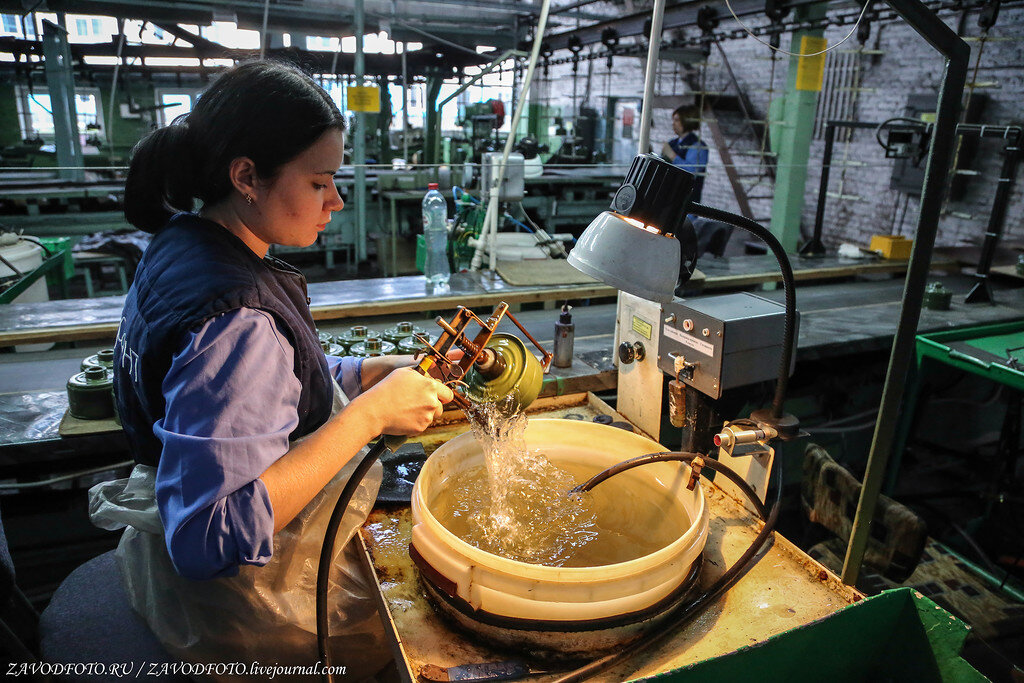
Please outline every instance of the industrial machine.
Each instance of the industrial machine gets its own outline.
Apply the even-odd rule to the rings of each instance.
[[[480,163],[485,153],[498,149],[500,141],[498,132],[505,120],[505,106],[500,100],[492,99],[485,102],[463,105],[460,109],[459,117],[456,123],[465,131],[469,148],[468,153],[454,155],[452,159],[453,163],[471,162]]]
[[[794,367],[794,350],[798,323],[791,267],[777,239],[753,221],[689,202],[693,179],[692,175],[649,154],[636,156],[609,209],[593,221],[569,256],[570,265],[621,289],[617,314],[618,410],[656,439],[660,438],[664,376],[668,374],[669,416],[673,426],[684,428],[682,451],[700,454],[719,448],[719,459],[740,472],[743,480],[764,503],[774,452],[769,442],[777,438],[791,439],[799,435],[798,421],[782,412],[787,380]],[[688,301],[673,297],[678,279],[688,280],[696,261],[695,234],[685,215],[690,212],[739,225],[763,239],[779,259],[787,298],[784,305],[745,292]],[[727,389],[768,380],[778,377],[772,407],[731,423],[744,426],[737,431],[724,431],[711,403]]]

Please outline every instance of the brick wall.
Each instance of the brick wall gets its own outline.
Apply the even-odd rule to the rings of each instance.
[[[889,189],[893,161],[886,159],[871,130],[856,131],[848,143],[836,140],[829,192],[842,194],[844,198],[828,197],[824,226],[825,243],[833,247],[846,240],[865,245],[872,234],[898,231],[902,216],[902,234],[911,236],[915,230],[920,198]],[[943,64],[938,54],[901,21],[873,26],[866,48],[882,53],[861,55],[862,80],[853,115],[860,121],[880,121],[903,114],[909,94],[936,95]],[[974,91],[988,98],[980,122],[996,125],[1024,122],[1024,38],[1024,8],[1003,9],[984,46],[976,80],[998,85]],[[1002,162],[1000,140],[981,140],[971,167],[981,174],[969,179],[962,200],[946,202],[936,243],[941,246],[981,244]],[[656,151],[671,135],[671,108],[701,95],[712,102],[718,93],[734,95],[721,54],[715,48],[708,59],[705,72],[661,59],[656,87],[657,100],[651,138]],[[723,49],[758,118],[766,117],[772,61],[769,49],[750,38],[722,43]],[[742,173],[756,172],[758,159],[737,152],[757,149],[758,143],[736,114],[722,112],[718,117],[724,135],[733,145],[734,162]],[[701,133],[711,148],[709,168],[703,202],[734,211],[739,209],[706,125]],[[610,76],[611,93],[620,96],[640,96],[643,88],[643,58],[616,58]],[[539,72],[544,98],[572,113],[571,65],[552,65],[548,79]],[[823,140],[812,142],[802,226],[806,235],[812,229],[824,146]],[[1013,190],[1005,224],[1006,239],[1024,240],[1024,177]],[[603,58],[595,61],[590,104],[603,112],[609,79]],[[967,38],[981,36],[974,12],[963,17],[947,12],[942,19]],[[779,96],[785,91],[789,58],[783,55],[776,61],[774,83]],[[751,201],[754,215],[763,219],[771,214],[771,199]],[[826,30],[830,46],[847,34],[849,26]],[[750,193],[771,195],[771,183],[765,180]],[[981,42],[970,39],[972,73]],[[857,49],[856,35],[838,50]],[[580,62],[580,78],[586,77],[587,62]],[[783,36],[782,47],[789,47],[789,36]]]

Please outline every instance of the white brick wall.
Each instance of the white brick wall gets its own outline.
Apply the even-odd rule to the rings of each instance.
[[[842,194],[861,196],[861,201],[828,197],[824,226],[825,243],[834,246],[845,240],[866,244],[872,234],[887,233],[898,223],[907,196],[889,189],[892,166],[870,130],[856,131],[850,145],[836,141],[829,191],[838,193],[842,179]],[[942,58],[907,26],[899,21],[874,26],[866,48],[882,50],[884,54],[862,56],[862,88],[855,113],[859,121],[879,121],[903,114],[909,94],[936,94],[943,67]],[[1024,8],[1004,8],[983,50],[977,81],[998,83],[998,87],[976,90],[990,98],[981,118],[984,123],[999,125],[1024,122],[1024,38]],[[972,167],[983,175],[970,179],[963,200],[947,203],[936,242],[938,246],[981,244],[1002,160],[999,140],[981,140]],[[722,43],[736,76],[760,117],[766,116],[770,68],[769,49],[750,38]],[[703,202],[733,211],[738,208],[706,126],[702,135],[711,148],[709,171]],[[613,96],[640,96],[643,86],[643,59],[618,57],[614,62],[610,85]],[[552,104],[563,105],[567,116],[571,113],[571,64],[552,66],[548,80],[541,75],[540,87]],[[655,91],[660,96],[678,96],[679,104],[694,97],[681,67],[662,59]],[[812,143],[802,225],[806,235],[812,229],[824,143],[816,140]],[[1013,190],[1005,224],[1005,239],[1024,239],[1024,171]],[[720,54],[714,49],[707,63],[707,90],[732,92]],[[727,140],[737,139],[733,150],[756,147],[751,134],[743,134],[736,117],[725,115],[719,118]],[[671,136],[671,108],[655,108],[651,139],[655,149]],[[602,58],[594,63],[591,105],[604,112],[607,69]],[[915,229],[920,199],[911,196],[901,232],[911,237]],[[776,61],[775,88],[784,92],[787,76],[788,56]],[[962,22],[963,36],[980,36],[974,12]],[[755,217],[770,216],[771,200],[752,201]],[[849,32],[849,26],[826,31],[831,45]],[[751,172],[755,157],[735,155],[734,162]],[[979,41],[970,41],[972,71],[978,54]],[[955,29],[960,15],[946,14],[942,18]],[[763,184],[751,194],[770,194],[770,185]],[[838,49],[857,48],[856,35]],[[586,77],[586,62],[580,62],[580,78]],[[782,36],[783,48],[789,45],[789,36]],[[864,165],[849,165],[841,167],[844,162],[857,162]],[[585,90],[581,80],[577,91]]]

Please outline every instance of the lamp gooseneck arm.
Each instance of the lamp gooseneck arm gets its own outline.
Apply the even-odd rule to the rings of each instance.
[[[776,387],[771,409],[773,418],[780,418],[783,414],[783,406],[788,385],[790,368],[795,351],[796,313],[795,281],[791,264],[785,250],[775,235],[755,221],[723,210],[692,202],[689,208],[689,212],[711,220],[717,220],[746,230],[765,243],[776,258],[782,272],[785,300],[785,324],[782,353]]]

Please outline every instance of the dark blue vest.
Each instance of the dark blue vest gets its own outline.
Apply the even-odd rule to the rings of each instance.
[[[295,439],[313,431],[325,423],[332,409],[333,385],[308,306],[306,281],[299,271],[272,257],[260,258],[225,228],[190,213],[175,215],[153,239],[142,258],[126,300],[115,344],[114,393],[121,421],[138,463],[156,465],[161,455],[161,444],[153,433],[153,424],[166,414],[162,383],[174,356],[183,346],[188,334],[214,315],[244,307],[268,311],[289,337],[295,351],[294,372],[302,386],[298,407],[299,424],[289,437]],[[244,396],[224,400],[247,400]]]

